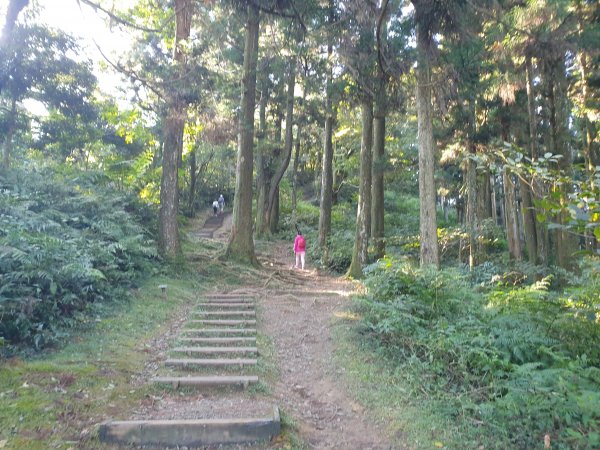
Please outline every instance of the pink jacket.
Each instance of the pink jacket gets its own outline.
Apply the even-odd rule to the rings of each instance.
[[[294,253],[303,252],[305,252],[306,248],[306,243],[305,238],[301,235],[297,235],[294,242]]]

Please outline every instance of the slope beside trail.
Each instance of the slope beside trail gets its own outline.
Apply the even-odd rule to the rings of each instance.
[[[392,449],[386,437],[387,431],[383,425],[373,422],[363,407],[354,401],[344,387],[341,379],[343,370],[333,362],[335,343],[332,337],[332,327],[349,307],[349,294],[355,289],[351,282],[330,275],[314,268],[307,257],[307,269],[303,271],[290,269],[293,262],[292,244],[279,242],[257,243],[259,261],[262,265],[261,276],[249,285],[243,287],[245,291],[255,292],[259,309],[259,333],[266,335],[272,344],[273,357],[277,366],[276,380],[269,386],[274,403],[278,405],[286,415],[290,416],[300,438],[311,449],[387,450]],[[222,226],[214,232],[214,239],[224,241],[228,238],[232,217],[227,215]],[[278,448],[276,439],[270,448]]]

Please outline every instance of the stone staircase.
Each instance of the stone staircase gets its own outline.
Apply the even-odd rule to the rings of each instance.
[[[207,238],[212,239],[215,231],[222,226],[225,218],[230,213],[225,211],[224,213],[220,213],[216,216],[212,215],[206,220],[202,229],[198,232],[193,234],[197,237],[202,238]]]
[[[231,389],[244,389],[259,382],[259,378],[253,371],[258,362],[259,352],[256,341],[256,320],[255,299],[249,296],[229,295],[214,295],[205,297],[198,303],[181,330],[176,343],[160,370],[164,372],[150,380],[167,390],[184,388],[183,402],[190,391],[201,391],[213,404],[222,399],[226,407],[228,402],[235,405],[236,411],[223,412],[219,407],[221,417],[205,418],[201,400],[194,408],[193,399],[189,399],[187,407],[188,414],[194,418],[181,417],[165,419],[160,417],[122,421],[110,421],[101,425],[99,434],[102,441],[115,444],[186,447],[254,442],[268,440],[280,433],[280,420],[278,407],[270,404],[262,404],[251,398],[247,400],[240,398],[232,402],[229,397]],[[251,416],[244,416],[244,405],[248,402],[253,403]],[[262,414],[256,415],[257,405],[262,407]],[[171,416],[170,411],[163,411],[162,416]]]

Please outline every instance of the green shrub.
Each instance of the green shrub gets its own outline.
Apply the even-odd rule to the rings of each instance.
[[[597,260],[592,260],[582,271],[581,286],[561,293],[551,292],[551,277],[529,284],[516,286],[498,281],[488,293],[474,293],[470,285],[472,274],[449,270],[417,269],[406,260],[384,259],[366,269],[366,294],[359,299],[357,305],[362,316],[362,333],[375,339],[383,356],[396,366],[395,372],[408,372],[415,385],[414,392],[443,407],[439,411],[451,420],[464,420],[474,436],[487,435],[494,448],[537,448],[547,433],[555,448],[593,448],[598,445],[600,424],[600,374],[598,352],[600,347],[599,274]],[[488,276],[498,268],[493,266],[487,269]],[[474,430],[471,418],[481,425]]]
[[[152,261],[158,258],[156,247],[134,212],[145,209],[133,199],[102,187],[102,177],[95,174],[56,181],[54,173],[47,171],[42,173],[13,172],[10,177],[0,175],[0,184],[3,194],[0,199],[0,333],[10,345],[26,345],[40,348],[49,345],[68,334],[68,329],[91,320],[90,316],[99,304],[124,298],[128,287],[133,286],[137,277],[152,267]]]

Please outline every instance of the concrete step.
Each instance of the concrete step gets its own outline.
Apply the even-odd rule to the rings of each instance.
[[[189,355],[194,353],[199,354],[223,354],[240,353],[244,354],[251,353],[258,353],[257,347],[177,347],[170,350],[173,352],[182,353],[186,353]]]
[[[222,334],[242,334],[246,335],[251,334],[256,334],[256,328],[203,328],[199,329],[193,328],[189,328],[187,329],[183,329],[181,333],[190,334],[205,334],[209,335]]]
[[[100,440],[107,443],[146,446],[171,447],[202,447],[210,445],[249,443],[259,441],[267,441],[279,434],[281,429],[279,410],[275,406],[272,417],[232,419],[176,420],[147,420],[125,421],[112,421],[102,424],[99,429],[99,436]]]
[[[238,358],[230,359],[199,359],[195,358],[181,359],[176,359],[174,358],[165,360],[165,366],[179,367],[198,366],[224,367],[229,366],[238,366],[242,367],[248,365],[257,365],[257,359]]]
[[[246,387],[250,384],[257,383],[258,381],[258,376],[204,376],[182,377],[165,376],[161,377],[155,377],[152,381],[156,383],[167,384],[171,384],[175,389],[181,386],[202,387],[217,387],[239,385]]]
[[[179,341],[187,343],[204,344],[225,344],[229,345],[234,344],[247,344],[256,343],[256,337],[210,337],[190,338],[184,337],[186,338],[179,338]]]
[[[256,313],[253,311],[241,311],[238,310],[234,311],[193,311],[194,316],[213,317],[217,316],[228,317],[242,316],[251,317],[255,317]]]
[[[219,320],[218,318],[213,320],[189,320],[188,323],[199,325],[216,325],[231,326],[252,325],[256,325],[256,320],[247,320],[225,319]]]
[[[200,308],[252,308],[255,306],[253,302],[203,302],[196,305]]]

